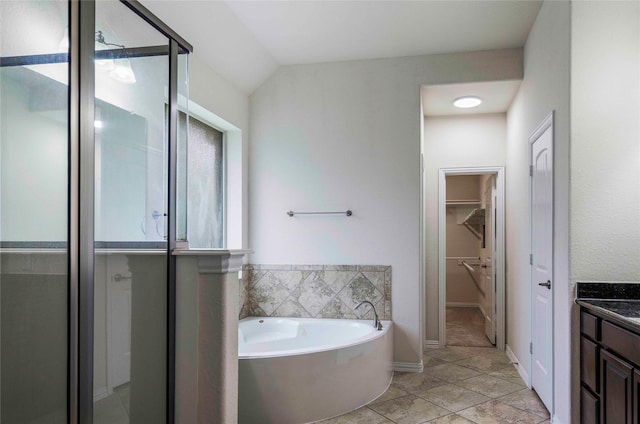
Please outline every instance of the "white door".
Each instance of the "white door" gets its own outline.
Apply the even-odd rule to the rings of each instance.
[[[496,283],[495,272],[496,266],[495,259],[497,256],[495,250],[496,242],[495,238],[496,218],[495,210],[497,203],[496,177],[492,175],[487,181],[484,194],[485,204],[485,247],[481,250],[482,268],[483,288],[485,293],[483,307],[485,322],[485,332],[486,336],[491,343],[495,345],[496,341],[496,324],[495,320],[496,312]]]
[[[546,407],[551,411],[552,393],[552,339],[553,305],[552,301],[553,279],[553,128],[550,122],[545,130],[540,131],[532,137],[532,170],[531,174],[532,200],[532,307],[532,386]]]
[[[107,330],[108,380],[108,387],[110,392],[116,387],[129,382],[130,378],[131,344],[131,316],[132,296],[131,277],[128,272],[122,270],[127,268],[122,266],[119,256],[110,257],[107,262],[108,266],[107,291],[107,313],[108,325]]]

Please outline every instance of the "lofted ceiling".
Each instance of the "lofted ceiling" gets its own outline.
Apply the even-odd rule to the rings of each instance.
[[[191,43],[197,56],[243,92],[250,94],[281,65],[304,64],[324,62],[384,58],[519,47],[523,46],[536,17],[542,2],[538,0],[507,0],[493,1],[479,0],[367,1],[280,1],[142,0],[143,4]]]

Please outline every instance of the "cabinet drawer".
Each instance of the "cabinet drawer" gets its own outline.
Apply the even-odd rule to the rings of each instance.
[[[599,408],[599,400],[597,396],[593,395],[590,391],[583,387],[581,387],[581,418],[580,422],[583,424],[599,424],[599,417],[600,413]]]
[[[585,312],[581,312],[581,316],[580,320],[581,326],[581,333],[589,337],[594,340],[599,340],[599,334],[598,329],[599,318],[596,317],[590,314]]]
[[[606,321],[603,321],[601,327],[602,345],[614,351],[627,360],[636,364],[640,364],[640,336],[630,332]]]
[[[599,359],[598,355],[599,347],[593,342],[583,336],[581,339],[581,359],[580,363],[581,369],[581,380],[583,384],[587,386],[595,393],[599,393]]]

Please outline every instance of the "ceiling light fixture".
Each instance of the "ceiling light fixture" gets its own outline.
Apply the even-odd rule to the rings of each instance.
[[[112,78],[117,81],[128,84],[134,84],[136,81],[135,75],[132,69],[129,59],[118,59],[109,75]]]
[[[468,109],[469,108],[473,108],[478,106],[482,103],[482,99],[478,97],[474,96],[464,96],[454,100],[453,105],[458,108]]]
[[[69,48],[69,33],[68,26],[66,26],[64,30],[63,36],[59,43],[58,50],[60,52],[68,52]]]
[[[100,70],[109,71],[110,77],[117,81],[127,84],[132,84],[136,82],[136,78],[128,58],[114,60],[110,58],[104,59],[96,59],[95,62],[96,68]],[[99,45],[108,47],[113,46],[121,48],[123,51],[127,48],[123,45],[107,42],[102,31],[98,30],[95,34],[95,40]],[[98,50],[105,49],[103,47]]]

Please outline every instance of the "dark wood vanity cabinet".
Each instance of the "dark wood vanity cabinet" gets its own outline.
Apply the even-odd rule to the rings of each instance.
[[[613,354],[603,350],[601,353],[601,365],[602,387],[601,394],[602,422],[614,424],[632,424],[632,384],[634,371],[633,367]]]
[[[634,370],[633,385],[633,397],[632,406],[633,424],[640,424],[640,371],[636,369]]]
[[[624,328],[603,318],[584,311],[584,308],[581,312],[581,393],[581,423],[598,424],[640,424],[640,335]]]

